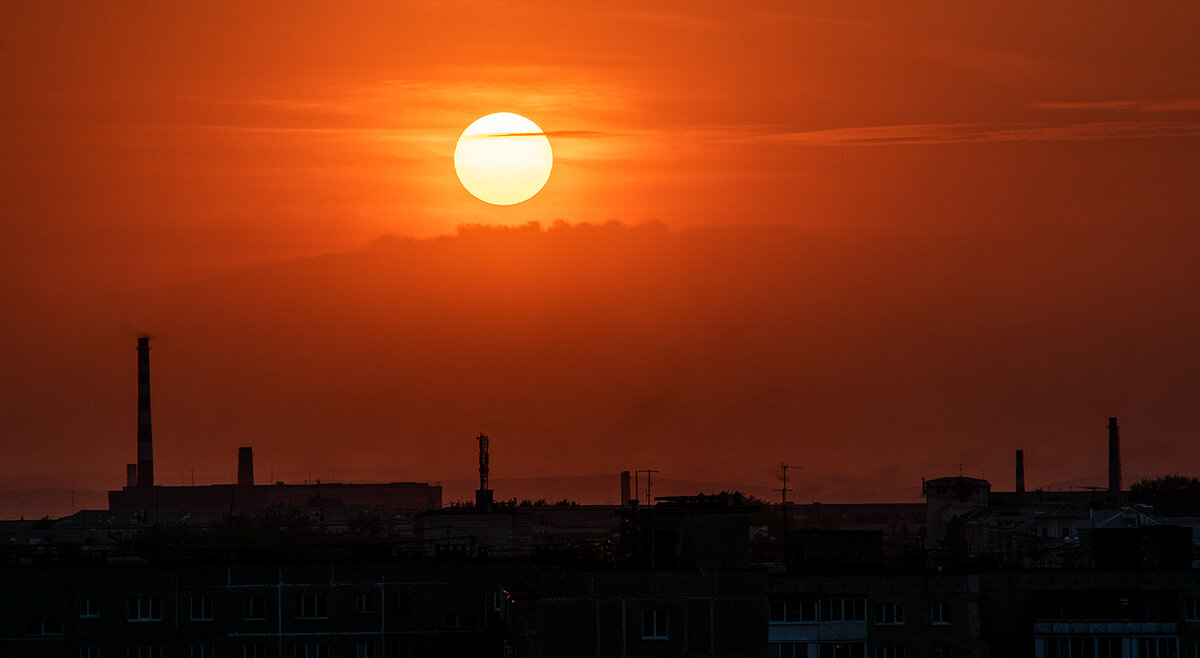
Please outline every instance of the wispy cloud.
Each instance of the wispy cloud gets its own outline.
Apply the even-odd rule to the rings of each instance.
[[[972,143],[1072,141],[1135,139],[1178,136],[1200,136],[1200,122],[1134,121],[1113,121],[1063,125],[1041,124],[915,124],[857,127],[809,131],[744,134],[728,137],[729,141],[746,142],[779,143],[812,146],[873,146]]]
[[[1190,98],[1164,101],[1130,100],[1084,101],[1055,101],[1033,102],[1030,106],[1038,109],[1057,110],[1096,110],[1150,112],[1187,112],[1200,111],[1200,98]]]
[[[622,133],[588,130],[554,130],[556,131],[532,132],[490,133],[466,135],[465,139],[479,139],[509,137],[531,137],[542,136],[560,138],[604,138],[626,136]]]

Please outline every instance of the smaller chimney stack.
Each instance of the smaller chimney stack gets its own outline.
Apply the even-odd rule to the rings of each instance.
[[[127,477],[126,488],[132,488],[137,486],[137,463],[132,463],[127,465]]]
[[[238,466],[237,485],[240,487],[252,487],[254,483],[252,447],[240,447],[238,453]]]
[[[1017,449],[1015,455],[1016,460],[1015,483],[1015,493],[1024,493],[1025,489],[1025,479],[1023,453],[1023,449]]]
[[[1115,417],[1110,417],[1108,426],[1109,436],[1109,492],[1115,494],[1121,492],[1121,468],[1119,438],[1119,426]]]
[[[628,506],[630,502],[631,498],[630,475],[630,471],[621,471],[620,478],[621,493],[620,504],[623,506]]]

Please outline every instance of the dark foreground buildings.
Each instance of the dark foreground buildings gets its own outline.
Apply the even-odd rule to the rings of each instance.
[[[488,486],[487,439],[480,436],[480,482],[475,504],[442,506],[440,488],[421,483],[256,485],[249,449],[240,452],[238,484],[169,488],[154,483],[149,401],[148,341],[139,341],[138,463],[129,465],[127,487],[110,493],[110,510],[81,512],[60,520],[0,522],[0,655],[75,658],[307,658],[695,656],[795,658],[1200,658],[1200,571],[1195,569],[1194,518],[1164,517],[1122,491],[1116,421],[1109,421],[1110,482],[1107,491],[1024,491],[1024,454],[1018,453],[1014,492],[993,492],[988,481],[958,476],[924,482],[924,504],[770,505],[735,494],[660,499],[653,507],[497,502]],[[630,499],[626,474],[622,499]]]
[[[7,522],[0,573],[0,656],[173,657],[645,656],[898,657],[1168,657],[1200,654],[1200,571],[1193,569],[1192,530],[1174,524],[1082,529],[1079,543],[1058,536],[1038,550],[1059,556],[1059,563],[999,559],[992,553],[930,545],[924,524],[875,527],[888,506],[764,506],[728,494],[662,500],[653,507],[495,504],[490,512],[467,506],[418,513],[405,524],[366,514],[332,531],[307,515],[274,510],[206,526],[146,524],[131,532],[111,511],[50,522]],[[1023,552],[1037,542],[1010,541]]]

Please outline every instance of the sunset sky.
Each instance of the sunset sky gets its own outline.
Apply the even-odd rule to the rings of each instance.
[[[253,445],[261,484],[269,479],[442,480],[473,478],[476,433],[492,436],[492,478],[608,474],[655,467],[666,477],[775,486],[780,462],[792,463],[800,500],[918,500],[921,479],[965,473],[1011,491],[1013,449],[1024,448],[1029,487],[1104,482],[1107,417],[1120,418],[1126,475],[1200,474],[1200,3],[904,3],[561,2],[169,3],[12,2],[0,23],[0,355],[0,490],[46,482],[83,487],[118,488],[136,451],[136,336],[151,335],[157,483],[229,482],[238,446]],[[517,112],[547,131],[555,161],[547,186],[529,201],[501,208],[473,198],[454,176],[454,143],[469,123],[491,112]]]

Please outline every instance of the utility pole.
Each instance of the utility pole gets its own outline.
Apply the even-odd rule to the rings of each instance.
[[[652,469],[642,469],[637,472],[640,473],[647,473],[647,487],[646,491],[647,497],[647,506],[651,506],[651,490],[652,482],[651,478],[653,473],[658,473],[660,470]]]

